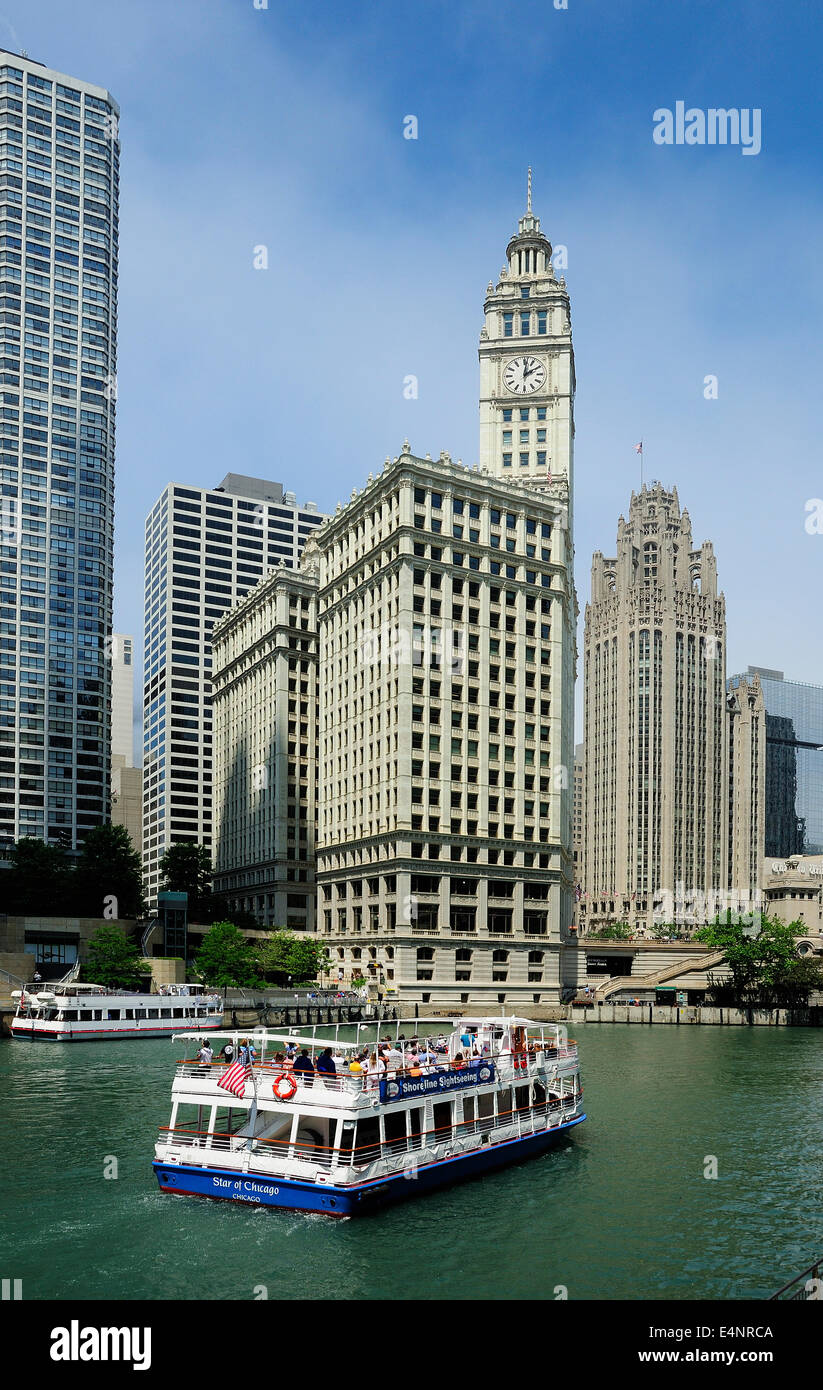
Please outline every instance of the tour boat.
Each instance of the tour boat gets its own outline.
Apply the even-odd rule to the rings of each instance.
[[[170,1038],[184,1026],[201,1026],[205,1029],[216,1028],[222,1023],[223,1007],[220,995],[206,995],[202,985],[167,985],[160,994],[142,994],[71,981],[61,982],[15,991],[11,997],[17,1000],[17,1010],[10,1023],[11,1037],[64,1041],[121,1040],[136,1038]]]
[[[161,1130],[153,1166],[162,1191],[349,1217],[544,1152],[585,1118],[576,1047],[562,1025],[515,1018],[479,1017],[455,1019],[435,1050],[424,1046],[422,1058],[399,1037],[381,1071],[350,1071],[351,1056],[362,1051],[365,1041],[343,1042],[336,1038],[255,1031],[257,1056],[250,1066],[238,1046],[241,1034],[220,1034],[235,1043],[232,1063],[206,1059],[179,1061],[172,1084],[171,1122]],[[315,1060],[326,1049],[335,1054],[335,1072],[301,1071],[282,1059],[291,1038]],[[421,1041],[429,1020],[412,1021]],[[183,1033],[181,1039],[199,1042],[202,1034]]]

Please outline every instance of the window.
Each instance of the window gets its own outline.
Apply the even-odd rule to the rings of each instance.
[[[521,312],[520,317],[520,333],[522,337],[529,336],[530,330],[530,314],[527,312]]]
[[[545,335],[547,332],[547,314],[545,310],[538,311],[537,319],[538,323],[538,335]]]
[[[513,312],[505,312],[503,315],[503,323],[504,327],[503,334],[504,337],[513,337]]]

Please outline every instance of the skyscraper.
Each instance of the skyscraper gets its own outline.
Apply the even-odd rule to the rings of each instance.
[[[727,703],[725,681],[726,626],[724,597],[717,589],[716,561],[710,541],[694,549],[688,512],[680,510],[677,493],[654,483],[632,495],[628,521],[619,518],[616,557],[608,559],[597,551],[592,560],[591,601],[586,610],[584,649],[584,890],[580,915],[588,926],[624,920],[638,926],[651,924],[657,905],[666,914],[687,898],[697,905],[698,921],[726,906],[729,892],[746,895],[759,893],[763,806],[763,702],[756,682]]]
[[[113,824],[122,825],[127,829],[135,849],[140,854],[142,850],[142,769],[134,765],[134,645],[132,637],[122,634],[113,634],[111,644],[112,697],[111,702],[111,818]]]
[[[766,714],[766,780],[765,855],[770,858],[786,858],[797,854],[810,855],[823,853],[823,686],[785,679],[782,671],[749,665],[747,678],[737,675],[729,677],[729,689],[734,689],[741,680],[757,676],[763,692]]]
[[[109,816],[111,676],[108,655],[112,616],[112,582],[119,150],[117,105],[105,89],[49,69],[37,61],[0,51],[0,135],[4,152],[0,174],[0,678],[0,846],[28,834],[75,847],[88,830]]]
[[[160,858],[172,843],[189,840],[212,846],[212,668],[211,635],[214,623],[256,584],[267,569],[281,562],[294,569],[307,539],[324,519],[312,501],[298,509],[294,493],[283,491],[282,484],[229,473],[218,487],[207,489],[168,485],[146,522],[145,585],[143,852],[146,895],[151,905],[157,900]]]

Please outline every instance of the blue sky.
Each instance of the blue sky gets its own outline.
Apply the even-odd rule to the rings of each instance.
[[[784,669],[787,677],[823,683],[823,653],[814,645],[823,571],[823,536],[805,533],[805,502],[823,494],[819,401],[823,392],[821,225],[821,13],[814,4],[724,0],[568,0],[567,11],[536,3],[274,0],[262,11],[249,0],[72,0],[6,0],[0,15],[0,44],[108,88],[121,106],[121,253],[117,475],[116,627],[142,637],[142,521],[169,480],[214,486],[228,470],[268,476],[330,511],[409,438],[416,453],[477,459],[477,345],[485,286],[498,272],[525,201],[525,167],[534,168],[534,207],[552,244],[567,246],[577,373],[576,578],[581,611],[588,596],[591,553],[614,549],[617,518],[640,480],[634,443],[646,441],[646,475],[677,486],[698,542],[712,538],[727,604],[730,672],[752,663]],[[749,158],[739,148],[656,146],[651,113],[682,99],[692,107],[760,108],[763,150]],[[401,387],[408,372],[419,376],[419,399],[406,401]],[[253,247],[268,246],[269,270],[253,270]],[[419,118],[419,139],[402,139],[406,114]],[[705,375],[718,377],[718,400],[703,399]]]

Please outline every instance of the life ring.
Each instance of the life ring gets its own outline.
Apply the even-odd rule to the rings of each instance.
[[[297,1083],[293,1075],[282,1071],[275,1079],[273,1083],[273,1095],[280,1100],[288,1100],[292,1098],[297,1090]]]

